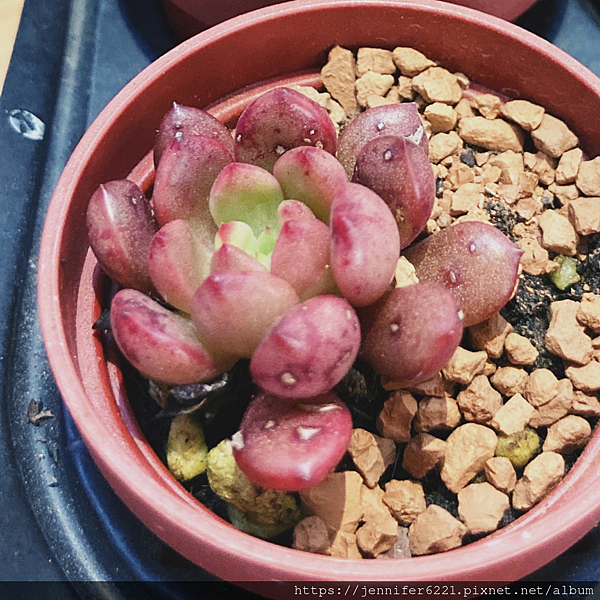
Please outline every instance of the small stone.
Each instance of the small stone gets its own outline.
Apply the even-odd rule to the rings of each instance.
[[[567,151],[577,146],[579,140],[575,134],[570,130],[564,122],[546,113],[542,117],[540,125],[531,133],[532,139],[537,149],[553,157],[558,158]]]
[[[457,382],[463,385],[469,384],[475,376],[482,372],[488,357],[486,351],[472,352],[459,346],[451,358],[442,371],[443,377],[448,380]]]
[[[398,523],[391,515],[387,518],[378,520],[369,521],[359,528],[356,535],[358,547],[363,555],[370,558],[376,557],[382,553],[391,549],[396,541],[398,536]]]
[[[583,235],[590,235],[594,233],[600,232],[600,197],[580,197],[568,203],[569,218],[578,234]]]
[[[467,532],[466,526],[439,505],[431,504],[417,519],[411,526],[408,533],[412,556],[428,555],[447,551],[462,545],[462,540]]]
[[[365,430],[360,428],[353,429],[348,451],[353,461],[368,487],[372,488],[376,486],[380,478],[395,456],[395,445],[393,441],[380,438]],[[389,443],[393,447],[390,458],[390,453],[388,447]],[[385,457],[382,449],[382,444],[387,454]]]
[[[534,407],[519,394],[516,394],[506,402],[496,413],[490,424],[495,429],[505,435],[511,435],[520,431],[528,424],[534,412]]]
[[[428,103],[441,102],[454,105],[462,98],[462,89],[458,83],[457,77],[445,69],[441,67],[434,66],[420,73],[413,78],[413,87]]]
[[[426,396],[431,396],[444,397],[449,390],[448,382],[444,380],[440,372],[430,379],[415,385],[409,388],[410,392]]]
[[[531,171],[537,175],[541,184],[549,186],[555,183],[555,171],[557,164],[557,160],[542,152],[538,152],[530,155],[534,157],[533,165],[530,167]]]
[[[420,52],[412,48],[406,47],[398,47],[394,49],[392,54],[393,60],[397,67],[404,76],[413,77],[417,75],[426,69],[436,66],[434,65],[436,64]]]
[[[576,184],[583,194],[590,196],[600,196],[600,157],[597,157],[592,160],[584,161],[580,164],[578,175],[576,179]]]
[[[323,481],[315,486],[299,491],[300,497],[303,505],[309,514],[319,516],[324,522],[330,532],[344,531],[353,534],[363,516],[363,511],[361,501],[361,492],[363,485],[363,480],[359,473],[352,471],[332,473]]]
[[[358,49],[356,63],[356,72],[359,78],[370,70],[380,74],[394,74],[396,70],[396,66],[392,58],[392,52],[386,49],[362,47]]]
[[[435,164],[440,162],[449,156],[457,152],[462,146],[462,140],[454,130],[449,133],[440,133],[433,135],[429,141],[429,158],[431,162]]]
[[[366,101],[366,108],[374,108],[380,106],[395,104],[394,100],[378,95],[372,94],[367,96]]]
[[[493,183],[497,183],[502,175],[502,171],[500,167],[496,165],[492,165],[488,163],[481,168],[482,177],[485,183],[488,184]]]
[[[489,378],[490,377],[495,373],[497,369],[497,365],[493,362],[488,359],[481,374],[482,374]]]
[[[513,100],[504,104],[502,108],[502,114],[507,118],[516,123],[527,131],[531,131],[539,127],[545,112],[544,108],[534,104],[525,100]]]
[[[377,429],[384,438],[388,438],[398,442],[406,442],[410,440],[411,427],[413,419],[417,413],[418,407],[416,400],[409,392],[403,391],[397,391],[392,394],[384,404],[384,406],[377,419]]]
[[[600,389],[600,362],[593,360],[586,365],[581,367],[571,366],[567,367],[566,374],[573,384],[575,388],[584,392],[593,392]]]
[[[561,454],[568,454],[585,446],[591,436],[592,431],[589,422],[581,416],[572,415],[568,415],[553,424],[549,427],[546,439],[543,445],[543,451],[553,452],[557,452]]]
[[[446,133],[454,129],[457,123],[458,117],[456,112],[452,107],[444,103],[436,102],[427,106],[424,111],[424,115],[431,124],[433,133],[437,133],[442,132]]]
[[[420,433],[408,442],[404,451],[402,466],[407,472],[417,479],[421,479],[430,471],[442,463],[445,454],[447,442],[426,433]]]
[[[469,327],[469,336],[474,347],[478,350],[485,350],[491,358],[499,358],[503,352],[506,336],[514,329],[498,312],[486,321],[473,326]]]
[[[358,546],[356,533],[341,530],[336,532],[330,548],[330,555],[333,557],[353,559],[362,559],[362,555]]]
[[[484,117],[488,119],[495,119],[500,114],[502,103],[499,97],[493,94],[480,94],[471,99],[471,105]]]
[[[449,168],[446,181],[450,183],[452,190],[456,191],[462,186],[466,184],[474,184],[475,180],[473,170],[470,168],[460,160],[455,160],[454,164]],[[476,185],[482,186],[482,182],[480,182]],[[481,187],[481,192],[483,192],[483,187]],[[456,159],[459,157],[453,157]]]
[[[498,368],[491,378],[491,382],[498,391],[506,396],[513,396],[524,392],[529,376],[527,372],[524,369],[511,366],[507,366]]]
[[[363,513],[363,521],[366,522],[383,519],[391,516],[391,514],[388,507],[384,504],[383,499],[384,492],[382,488],[378,486],[371,488],[363,486],[361,494],[361,498]]]
[[[329,554],[331,544],[330,541],[327,528],[324,521],[319,516],[310,516],[305,518],[296,525],[293,532],[293,548],[308,552],[320,554]]]
[[[356,67],[353,53],[349,50],[336,45],[330,52],[328,57],[328,61],[321,71],[321,74],[324,86],[334,99],[338,101],[343,108],[349,118],[356,115],[358,111],[358,105],[355,92]]]
[[[526,198],[532,196],[538,192],[539,192],[538,185],[539,180],[538,176],[534,173],[530,172],[524,172],[520,174],[518,183],[519,193],[520,198]]]
[[[492,419],[496,413],[502,406],[502,398],[500,393],[493,389],[487,377],[483,375],[477,375],[467,388],[458,394],[457,399],[458,405],[464,417],[468,421],[472,421],[478,423],[486,423]]]
[[[404,256],[401,256],[397,263],[395,271],[395,286],[396,288],[408,286],[419,282],[415,268]]]
[[[542,232],[542,246],[550,251],[569,256],[575,256],[577,249],[578,237],[574,228],[566,217],[553,210],[546,210],[539,218],[538,222]]]
[[[543,209],[543,205],[541,199],[533,197],[527,197],[519,200],[516,206],[515,211],[520,218],[526,221],[528,221],[536,215],[541,213]]]
[[[574,397],[573,386],[569,379],[564,378],[558,381],[557,392],[551,400],[536,409],[529,421],[529,425],[534,428],[545,427],[551,425],[568,414],[573,402]]]
[[[529,376],[523,394],[527,401],[536,408],[548,402],[556,395],[558,389],[558,381],[555,375],[548,369],[535,369]]]
[[[398,527],[398,534],[396,540],[391,548],[387,551],[378,555],[376,558],[381,559],[389,559],[410,558],[411,556],[409,539],[408,538],[408,528],[404,527]]]
[[[540,354],[529,339],[514,332],[511,332],[507,337],[505,341],[505,349],[510,362],[516,365],[530,365],[534,364]]]
[[[453,194],[450,212],[452,216],[458,216],[468,212],[481,204],[485,201],[484,190],[483,184],[471,183],[465,183],[459,187],[457,191]]]
[[[402,525],[408,526],[425,510],[426,504],[424,492],[421,483],[408,480],[397,480],[393,479],[386,484],[383,497],[383,501],[388,508],[395,519]]]
[[[461,72],[456,72],[455,75],[460,86],[463,90],[469,89],[470,85],[470,81],[468,77],[468,76]]]
[[[417,415],[414,421],[414,427],[416,431],[421,433],[439,430],[445,430],[452,429],[457,426],[461,419],[461,414],[456,400],[449,396],[441,397],[432,396],[423,398],[419,403]]]
[[[600,402],[596,394],[579,391],[574,391],[572,404],[570,408],[570,413],[586,417],[600,417]]]
[[[515,470],[509,459],[505,457],[492,457],[484,464],[484,470],[487,480],[497,489],[506,494],[510,494],[513,490],[517,479]]]
[[[487,460],[494,456],[497,443],[497,437],[493,430],[485,426],[474,423],[467,423],[456,428],[447,439],[447,446],[445,458],[441,471],[441,478],[451,492],[457,493],[475,477],[483,468]]]
[[[462,489],[458,494],[458,513],[460,518],[465,524],[469,532],[473,535],[478,535],[491,532],[496,530],[506,511],[511,506],[508,496],[494,487],[488,482],[471,484]]]
[[[556,171],[555,179],[557,184],[562,185],[572,184],[576,180],[583,154],[582,150],[579,148],[575,148],[564,153],[560,159]]]
[[[454,108],[456,112],[459,121],[466,117],[474,117],[475,113],[472,108],[470,100],[466,98],[462,98],[455,106]]]
[[[539,502],[551,491],[557,486],[564,476],[565,470],[565,465],[563,457],[559,454],[554,452],[542,452],[526,466],[522,477],[517,483],[513,492],[512,499],[513,506],[516,510],[523,511],[527,511]]]
[[[577,318],[582,305],[572,300],[564,300],[550,303],[551,319],[545,338],[545,345],[548,350],[564,359],[584,366],[591,360],[593,353],[592,341],[585,331],[585,327]]]
[[[510,150],[496,155],[489,160],[487,164],[496,166],[501,169],[501,175],[500,182],[509,185],[518,185],[521,176],[524,172],[524,162],[522,154]]]
[[[548,191],[554,194],[554,195],[561,205],[568,205],[570,201],[576,200],[579,196],[579,189],[574,185],[567,185],[561,186],[554,183],[548,187]]]
[[[537,239],[531,236],[527,236],[517,240],[516,244],[520,249],[524,251],[520,261],[523,271],[531,275],[540,275],[545,273],[549,260],[549,253],[539,243]]]
[[[355,84],[357,101],[362,107],[367,107],[367,100],[371,95],[380,96],[380,97],[385,95],[394,83],[394,79],[392,75],[383,75],[372,71],[368,71],[356,80]]]
[[[338,102],[332,99],[331,95],[327,92],[319,92],[311,86],[301,86],[297,85],[291,87],[316,102],[321,106],[326,109],[338,132],[341,125],[346,122],[347,119],[346,112]]]
[[[399,99],[411,101],[414,99],[415,93],[412,86],[412,79],[401,75],[398,79],[397,91]]]
[[[512,150],[519,153],[523,151],[524,135],[523,131],[517,126],[509,123],[500,119],[489,120],[483,117],[476,116],[474,117],[465,117],[459,121],[458,135],[467,143],[485,148],[490,151],[501,152]]]

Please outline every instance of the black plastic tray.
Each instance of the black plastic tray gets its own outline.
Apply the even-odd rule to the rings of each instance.
[[[0,321],[0,598],[78,599],[213,598],[253,598],[230,584],[220,583],[165,546],[144,527],[116,497],[94,465],[62,403],[49,368],[40,333],[36,304],[37,255],[44,217],[53,190],[70,153],[95,116],[132,77],[175,44],[157,0],[26,0],[20,29],[0,105]],[[542,0],[519,23],[560,46],[600,75],[600,20],[598,6],[587,0]],[[572,549],[527,579],[571,582],[600,580],[600,528],[596,528]],[[40,401],[54,416],[36,427],[28,422],[27,409],[31,400]],[[55,582],[51,585],[8,585],[9,581]],[[184,584],[197,581],[214,581],[208,586]]]

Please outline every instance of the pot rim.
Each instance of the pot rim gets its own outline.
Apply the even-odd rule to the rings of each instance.
[[[576,541],[600,521],[600,496],[591,490],[600,483],[600,473],[584,481],[579,472],[591,468],[592,454],[600,454],[600,436],[597,432],[575,467],[552,494],[516,522],[482,540],[446,553],[412,558],[408,561],[348,560],[301,552],[251,537],[227,524],[201,505],[188,502],[150,476],[147,465],[125,452],[108,425],[95,412],[89,401],[80,401],[87,395],[70,351],[61,311],[59,277],[61,248],[69,207],[79,178],[94,158],[94,154],[119,113],[147,91],[161,74],[185,60],[199,48],[216,43],[260,22],[274,20],[283,15],[333,9],[375,6],[405,8],[465,20],[508,37],[517,44],[536,48],[589,87],[600,99],[600,80],[574,59],[548,42],[512,24],[470,9],[430,0],[295,0],[239,16],[197,35],[169,52],[142,71],[109,103],[86,132],[67,164],[57,186],[48,210],[41,243],[38,286],[38,299],[42,332],[53,373],[65,402],[95,460],[115,490],[151,530],[181,553],[204,567],[202,556],[211,555],[211,563],[235,560],[246,565],[243,580],[264,579],[325,580],[377,581],[419,581],[492,580],[508,581],[521,577],[546,563]],[[203,552],[188,547],[191,538],[202,539]],[[261,577],[251,576],[258,563],[262,566]],[[555,542],[551,553],[540,550],[551,541]],[[574,486],[582,486],[587,495],[573,490]],[[220,576],[227,577],[227,568],[221,567]],[[573,498],[579,499],[575,509]]]

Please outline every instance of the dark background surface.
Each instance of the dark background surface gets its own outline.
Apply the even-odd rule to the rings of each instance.
[[[36,308],[37,257],[43,220],[54,188],[70,154],[92,120],[123,86],[153,60],[176,45],[157,0],[26,0],[15,48],[0,104],[0,288],[0,449],[0,598],[41,600],[191,598],[251,598],[250,594],[228,584],[220,583],[169,549],[143,527],[113,493],[97,470],[61,402],[43,348]],[[600,75],[600,5],[590,0],[542,0],[518,22],[559,46]],[[600,528],[594,530],[565,554],[527,579],[535,581],[592,582],[600,581]],[[34,399],[55,415],[36,428],[27,421],[27,406]],[[30,582],[55,582],[46,586]]]

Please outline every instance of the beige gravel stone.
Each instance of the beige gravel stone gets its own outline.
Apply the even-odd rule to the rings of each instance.
[[[506,337],[513,329],[513,328],[498,312],[486,321],[468,328],[470,338],[473,345],[477,350],[485,350],[491,358],[499,358],[502,354]]]
[[[377,486],[370,488],[365,485],[362,489],[361,494],[361,501],[363,513],[363,521],[367,522],[386,518],[391,516],[389,509],[384,503],[383,500],[384,491],[381,487]]]
[[[458,156],[455,156],[453,165],[449,168],[446,180],[450,185],[452,190],[456,191],[465,184],[471,184],[475,183],[475,177],[472,169],[465,164],[461,162]],[[483,182],[478,182],[478,185],[482,186]],[[481,187],[481,192],[483,192],[483,187]]]
[[[542,246],[550,251],[569,256],[574,256],[577,250],[578,236],[573,226],[567,218],[554,210],[547,210],[541,214],[538,220],[539,225],[542,231]]]
[[[431,162],[435,164],[440,162],[457,151],[462,147],[462,140],[454,130],[449,133],[440,133],[433,135],[429,141],[429,157]]]
[[[600,157],[597,157],[592,160],[583,161],[580,165],[576,182],[577,187],[587,196],[600,196]]]
[[[415,385],[409,388],[409,391],[426,396],[431,396],[444,397],[447,393],[451,393],[452,385],[443,379],[441,372],[440,372],[430,379]]]
[[[531,197],[520,199],[517,203],[515,210],[518,216],[523,220],[528,221],[536,215],[540,214],[543,209],[543,205],[540,199],[541,198]]]
[[[513,490],[517,480],[515,469],[509,459],[505,457],[492,457],[484,464],[484,472],[487,480],[497,489],[506,494],[510,494]]]
[[[530,196],[535,196],[537,198],[541,197],[542,188],[538,187],[539,177],[535,173],[529,172],[524,172],[520,174],[518,183],[519,195],[522,198],[526,198]]]
[[[404,527],[399,527],[397,537],[392,547],[387,551],[378,555],[376,559],[389,559],[410,558],[411,556],[409,539],[408,538],[408,528]]]
[[[577,317],[581,304],[572,300],[563,300],[550,303],[551,319],[545,338],[545,345],[548,350],[568,361],[583,365],[588,363],[592,359],[593,351],[591,338],[585,332],[585,326],[581,324]]]
[[[600,197],[580,197],[568,203],[569,218],[578,234],[583,235],[589,235],[600,231]]]
[[[578,390],[574,392],[572,406],[571,404],[570,412],[577,415],[587,417],[600,417],[600,402],[598,399],[597,394],[591,393],[586,393]]]
[[[436,133],[442,132],[446,133],[454,129],[457,123],[458,117],[457,113],[452,107],[444,103],[436,102],[427,106],[424,111],[424,115],[431,124],[433,134]]]
[[[504,184],[513,185],[518,185],[520,178],[524,171],[523,154],[509,150],[508,151],[500,153],[493,157],[491,157],[487,164],[499,167],[501,171],[500,183]]]
[[[499,119],[489,120],[483,117],[477,116],[473,117],[465,117],[459,121],[458,133],[465,142],[485,148],[491,151],[502,152],[509,150],[519,152],[523,152],[524,135],[523,131],[518,126]]]
[[[578,306],[576,314],[577,321],[583,325],[589,328],[596,333],[600,333],[600,295],[589,293],[584,293],[581,301]]]
[[[415,431],[422,433],[438,430],[446,430],[451,429],[457,426],[461,419],[461,414],[456,400],[449,395],[442,397],[431,396],[423,398],[419,403],[417,415],[414,420],[414,425]]]
[[[529,236],[517,240],[516,245],[524,251],[520,261],[523,271],[531,275],[540,275],[545,273],[549,260],[549,252],[541,246],[536,238]]]
[[[471,99],[471,105],[484,117],[488,119],[494,119],[501,113],[502,103],[499,97],[493,94],[479,94]]]
[[[413,88],[429,103],[440,102],[454,105],[462,98],[462,89],[459,84],[456,76],[445,69],[441,67],[434,66],[413,77]]]
[[[358,105],[355,92],[356,67],[354,55],[350,50],[336,46],[329,52],[328,61],[321,71],[321,74],[324,86],[334,99],[337,100],[344,109],[348,117],[352,117],[356,115],[358,111]]]
[[[412,556],[428,555],[446,551],[462,546],[462,540],[467,532],[466,526],[440,506],[433,504],[424,511],[410,527],[408,534]]]
[[[405,287],[419,282],[415,268],[404,256],[401,256],[397,263],[395,271],[395,287]]]
[[[454,108],[456,112],[459,121],[466,117],[474,117],[475,113],[471,105],[470,100],[466,98],[462,98],[455,106]]]
[[[379,106],[395,104],[397,103],[393,100],[379,95],[371,94],[366,97],[366,108],[374,108]]]
[[[397,522],[391,515],[387,518],[375,521],[369,521],[359,528],[356,535],[358,546],[364,557],[373,558],[391,549],[397,539],[399,526]]]
[[[476,535],[488,533],[496,530],[506,511],[511,506],[508,496],[494,487],[489,482],[471,484],[462,489],[458,494],[458,513],[460,518],[466,526],[469,533]]]
[[[442,373],[445,379],[465,385],[470,383],[474,377],[482,372],[488,358],[486,351],[471,352],[460,346],[459,346],[447,364],[442,371]]]
[[[587,442],[591,436],[591,427],[589,423],[585,418],[575,415],[567,415],[549,427],[546,439],[543,445],[543,451],[556,452],[563,454],[567,454],[583,447]]]
[[[553,183],[548,187],[548,191],[554,194],[557,199],[561,205],[566,205],[579,197],[579,189],[574,185],[563,185],[563,186]]]
[[[567,126],[564,122],[549,114],[545,113],[542,118],[540,125],[531,132],[532,139],[537,149],[555,158],[559,157],[567,151],[575,147],[578,143],[578,138]]]
[[[466,389],[459,393],[457,397],[458,406],[466,420],[478,423],[486,423],[491,420],[502,405],[502,395],[491,386],[488,378],[483,375],[477,375]]]
[[[485,365],[481,374],[482,374],[489,378],[490,377],[495,373],[498,367],[497,366],[493,361],[487,360]]]
[[[353,559],[362,559],[362,555],[358,546],[356,533],[345,531],[339,531],[335,533],[330,549],[330,555],[333,557]]]
[[[345,532],[354,533],[363,515],[361,499],[361,493],[363,485],[363,479],[359,473],[352,471],[332,473],[323,481],[315,486],[300,491],[300,497],[303,505],[309,514],[319,516],[325,523],[330,532],[344,531]]]
[[[505,435],[511,435],[520,431],[528,424],[535,410],[533,406],[528,402],[520,394],[516,394],[506,402],[495,414],[490,424],[495,429]]]
[[[529,376],[523,394],[526,400],[536,408],[550,401],[556,394],[558,390],[558,381],[555,375],[548,369],[543,368],[534,370]]]
[[[364,429],[357,428],[353,430],[348,450],[351,457],[359,472],[362,476],[367,486],[371,488],[375,487],[389,464],[394,461],[396,449],[395,443],[391,440],[376,436]]]
[[[356,61],[356,72],[359,78],[367,72],[372,71],[381,74],[394,74],[396,70],[396,66],[392,58],[392,52],[386,49],[378,48],[363,47],[358,49]]]
[[[417,479],[421,479],[430,471],[442,463],[445,454],[447,442],[427,433],[420,433],[409,441],[404,450],[402,466],[407,472]]]
[[[408,77],[412,77],[431,67],[435,66],[435,63],[420,52],[412,48],[404,47],[398,47],[393,50],[392,56],[395,63],[398,68],[403,75]]]
[[[310,516],[305,518],[297,524],[293,531],[293,548],[308,552],[320,554],[329,554],[331,545],[327,528],[324,521],[319,516]]]
[[[386,94],[394,83],[394,79],[392,75],[384,75],[371,71],[367,71],[366,73],[357,79],[355,83],[356,97],[359,105],[366,107],[368,99],[371,95],[383,97]]]
[[[408,480],[397,480],[393,479],[385,485],[385,491],[383,497],[383,501],[388,507],[394,518],[402,525],[410,525],[426,508],[426,504],[424,492],[421,483]]]
[[[475,477],[483,468],[487,460],[494,456],[497,442],[497,437],[493,430],[485,426],[474,423],[467,423],[456,428],[447,439],[447,447],[444,461],[441,471],[441,477],[450,491],[457,493]]]
[[[406,442],[410,440],[411,427],[413,419],[417,413],[418,407],[416,400],[409,392],[403,391],[397,391],[391,395],[385,403],[383,408],[378,417],[377,422],[377,429],[383,437],[391,439],[397,442]]]
[[[484,203],[485,199],[484,190],[484,185],[480,183],[463,183],[453,195],[450,212],[451,216],[458,216],[466,213]]]
[[[600,363],[596,360],[591,360],[587,365],[579,367],[575,366],[569,366],[566,370],[566,374],[573,384],[575,388],[584,392],[592,392],[600,390]]]
[[[556,171],[555,179],[557,184],[562,185],[571,184],[575,182],[579,169],[583,154],[582,150],[579,148],[575,148],[564,153],[560,159]]]
[[[499,181],[502,174],[502,169],[498,166],[487,163],[481,167],[481,173],[484,183],[488,184],[492,183],[496,183]]]
[[[555,171],[557,164],[557,159],[553,158],[542,152],[538,152],[538,153],[530,155],[534,157],[533,163],[530,170],[538,176],[540,183],[546,186],[552,185],[555,181]]]
[[[507,337],[505,341],[505,350],[511,363],[518,365],[531,365],[537,360],[539,353],[535,347],[529,339],[514,332],[511,332]]]
[[[512,504],[515,509],[521,511],[527,511],[542,500],[545,496],[557,486],[564,476],[565,468],[564,458],[560,454],[553,452],[542,452],[525,467],[522,478],[518,480],[512,495]]]
[[[536,408],[529,422],[529,426],[536,428],[551,425],[560,419],[567,415],[573,404],[574,396],[573,386],[569,378],[558,380],[556,395],[550,401]]]
[[[507,118],[515,122],[527,131],[531,131],[539,127],[545,112],[544,108],[525,100],[514,100],[506,103],[502,106],[502,114]]]
[[[491,382],[498,391],[507,396],[512,396],[516,394],[524,392],[529,377],[528,372],[521,368],[510,366],[498,368],[491,378]]]
[[[399,76],[398,79],[397,90],[398,98],[401,99],[411,101],[414,99],[415,93],[412,86],[412,78],[407,77],[403,76]]]

